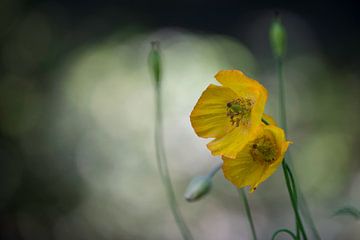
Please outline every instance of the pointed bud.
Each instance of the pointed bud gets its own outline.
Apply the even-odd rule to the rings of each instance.
[[[160,84],[161,78],[161,63],[160,48],[160,44],[158,41],[154,41],[152,42],[151,43],[151,50],[148,57],[148,60],[150,71],[157,85]]]
[[[270,41],[274,56],[278,58],[282,58],[284,56],[286,49],[286,40],[287,36],[286,35],[286,31],[279,17],[277,16],[276,16],[272,23],[271,27],[270,28]]]
[[[196,176],[198,177],[194,177],[188,186],[184,195],[185,199],[190,202],[192,202],[198,200],[204,196],[210,191],[212,183],[211,181],[211,177],[207,176]]]

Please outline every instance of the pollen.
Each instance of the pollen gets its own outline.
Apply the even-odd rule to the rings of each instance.
[[[231,124],[234,126],[238,127],[241,125],[246,125],[249,123],[251,111],[255,102],[251,99],[247,98],[238,98],[226,104],[227,110],[227,115],[230,119]]]
[[[260,163],[269,164],[273,163],[276,159],[278,152],[277,146],[274,138],[273,137],[264,135],[264,136],[258,138],[253,141],[250,145],[250,153],[254,161],[256,161]]]

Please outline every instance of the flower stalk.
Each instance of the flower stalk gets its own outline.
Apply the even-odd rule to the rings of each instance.
[[[251,210],[248,201],[246,193],[244,189],[244,188],[239,189],[238,187],[237,190],[241,199],[242,199],[244,206],[248,221],[251,229],[253,240],[257,240],[257,237],[254,223],[252,217]]]
[[[270,39],[276,60],[279,91],[279,104],[280,126],[287,132],[286,105],[285,94],[285,89],[283,75],[283,59],[286,46],[286,32],[278,16],[277,16],[272,25],[270,32]],[[286,184],[289,194],[291,202],[292,207],[295,215],[296,229],[296,239],[302,239],[307,240],[307,236],[300,214],[298,202],[298,199],[295,181],[291,170],[286,160],[284,158],[282,165],[285,180]]]
[[[281,233],[285,233],[289,235],[292,239],[296,240],[298,239],[296,235],[294,233],[287,229],[280,229],[276,231],[272,236],[271,240],[275,240],[277,236]]]
[[[287,127],[286,106],[286,102],[285,85],[283,75],[283,58],[276,58],[277,66],[277,71],[279,86],[279,110],[280,120],[280,124],[284,129],[286,133]],[[311,214],[306,203],[306,199],[300,189],[296,196],[296,201],[297,215],[301,222],[299,211],[300,213],[300,208],[310,226],[314,238],[319,240],[321,238],[318,232],[312,219]],[[292,166],[290,156],[287,157],[287,162],[284,158],[283,167],[284,170],[284,164],[286,164],[287,171],[291,177],[293,183],[293,188],[296,192],[296,185],[295,178],[291,171]],[[302,200],[301,201],[301,205],[298,204],[298,199]]]
[[[156,104],[155,117],[156,115],[155,124],[155,141],[157,164],[158,169],[166,194],[169,204],[171,210],[177,225],[181,233],[184,240],[192,240],[193,238],[189,229],[186,224],[184,219],[178,206],[176,198],[171,179],[168,168],[163,139],[162,112],[161,84],[161,62],[159,44],[158,42],[153,42],[151,51],[149,55],[149,65],[152,76],[154,80]]]
[[[284,130],[287,131],[286,106],[285,84],[283,77],[283,59],[286,51],[287,39],[286,30],[281,21],[280,17],[277,12],[270,29],[270,41],[275,59],[276,59],[277,70],[279,91],[279,105],[280,125],[283,126]],[[321,238],[318,232],[314,223],[305,198],[299,186],[299,190],[297,194],[297,198],[301,201],[299,206],[304,218],[308,223],[312,233],[314,239],[320,240]],[[295,178],[291,172],[291,167],[292,167],[290,155],[288,155],[287,160],[287,168],[293,179],[294,187],[296,187],[296,183],[294,179]]]

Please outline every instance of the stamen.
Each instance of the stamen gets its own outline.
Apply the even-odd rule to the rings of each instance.
[[[275,141],[276,140],[271,137],[265,135],[261,137],[254,140],[253,143],[250,148],[250,153],[254,161],[257,161],[261,163],[269,164],[273,163],[276,159],[278,152],[277,146]]]
[[[250,116],[251,110],[254,104],[254,100],[247,98],[238,98],[226,104],[227,108],[227,115],[230,119],[231,124],[234,126],[239,127],[241,123],[243,125],[247,125],[250,119]]]

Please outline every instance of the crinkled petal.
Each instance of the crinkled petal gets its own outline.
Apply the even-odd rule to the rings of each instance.
[[[256,188],[258,182],[261,177],[266,170],[266,166],[260,164],[253,160],[251,156],[248,152],[243,151],[238,154],[237,159],[232,159],[223,157],[223,165],[222,167],[225,178],[231,182],[236,186],[240,188],[247,186],[251,186],[251,191]]]
[[[268,94],[266,89],[257,81],[248,77],[242,72],[238,70],[220,70],[215,76],[215,77],[219,83],[220,82],[223,86],[231,88],[234,91],[241,96],[241,92],[248,89],[249,88],[256,88],[260,91],[261,91],[264,96],[265,94],[265,102]]]
[[[274,174],[274,173],[278,168],[284,159],[284,157],[289,145],[292,142],[286,141],[285,136],[284,130],[280,128],[275,126],[269,125],[265,127],[264,128],[264,134],[271,134],[274,138],[276,142],[276,146],[277,146],[279,152],[277,157],[275,161],[267,167],[261,177],[255,185],[256,188],[260,183],[262,183],[263,182],[272,175]]]
[[[214,77],[225,87],[210,85],[203,93],[190,116],[192,125],[198,136],[208,138],[216,138],[207,145],[213,155],[223,155],[230,158],[235,158],[237,154],[245,145],[249,138],[253,136],[258,126],[262,125],[261,120],[267,99],[267,90],[261,84],[245,75],[241,71],[235,70],[222,70]],[[242,99],[251,99],[253,103],[249,117],[248,122],[237,126],[232,125],[227,113],[227,109],[226,104],[239,98]]]
[[[253,99],[255,103],[251,111],[250,119],[249,124],[245,126],[241,126],[233,128],[230,132],[220,138],[218,138],[209,143],[207,146],[214,156],[221,155],[231,158],[235,158],[237,154],[256,133],[257,129],[261,124],[261,120],[265,106],[266,98],[255,90],[251,91],[242,96]],[[253,95],[257,93],[258,95]]]
[[[228,158],[226,157],[222,157],[224,163],[223,167],[224,175],[228,180],[238,187],[250,186],[250,192],[254,191],[257,187],[274,173],[282,162],[290,142],[285,140],[285,136],[284,132],[281,128],[274,126],[270,125],[266,126],[262,125],[258,129],[254,139],[262,135],[271,135],[272,139],[276,140],[276,146],[278,150],[278,154],[275,161],[269,165],[268,164],[259,162],[254,160],[251,155],[250,151],[253,138],[247,144],[237,155],[235,159]]]
[[[227,116],[226,104],[231,101],[237,97],[235,93],[231,89],[224,87],[211,84],[207,88],[202,94],[194,108],[190,116],[191,123],[197,135],[201,137],[208,138],[217,138],[223,136],[233,128]]]
[[[220,138],[218,138],[212,141],[207,145],[212,154],[212,155],[216,156],[218,155],[222,155],[229,158],[233,158],[234,159],[244,146],[248,143],[249,139],[253,138],[254,131],[252,132],[247,128],[238,127],[233,129],[229,132],[229,133]]]
[[[222,85],[227,87],[236,89],[237,88],[244,88],[253,86],[258,85],[257,81],[254,80],[248,77],[242,72],[238,70],[220,70],[215,76],[215,77],[219,83],[220,82]]]
[[[250,117],[250,130],[251,134],[254,130],[254,128],[256,128],[260,125],[262,124],[262,120],[261,120],[264,114],[265,107],[267,99],[267,93],[266,96],[263,92],[256,88],[251,88],[252,91],[257,95],[254,106],[253,106]]]

